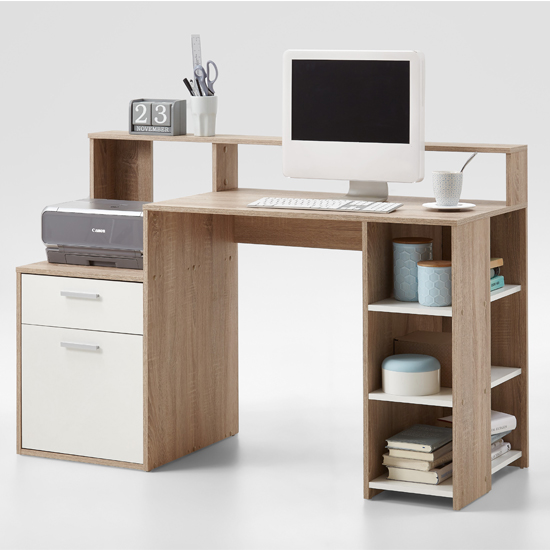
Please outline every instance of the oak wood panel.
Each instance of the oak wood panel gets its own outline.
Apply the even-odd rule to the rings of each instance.
[[[238,144],[220,144],[212,143],[212,188],[213,192],[224,191],[238,187]]]
[[[452,334],[453,424],[453,506],[457,511],[491,490],[490,429],[491,389],[490,368],[491,361],[490,350],[490,299],[488,277],[490,257],[489,219],[472,222],[467,225],[452,228],[452,292],[453,314]]]
[[[87,134],[90,139],[120,140],[139,141],[162,141],[207,143],[226,144],[269,145],[280,146],[283,138],[274,136],[235,135],[216,134],[218,135],[205,137],[189,134],[177,136],[153,135],[130,134],[126,131],[107,131]]]
[[[148,202],[153,201],[153,143],[148,141],[97,139],[90,139],[90,198],[143,201]]]
[[[238,432],[237,353],[237,245],[234,241],[232,217],[184,214],[148,211],[146,215],[146,265],[145,270],[146,304],[145,364],[147,390],[146,469],[150,470]]]
[[[77,455],[73,455],[28,449],[22,448],[20,454],[23,455],[46,458],[63,460],[107,466],[120,467],[128,469],[140,470],[144,470],[144,466],[141,464],[119,461],[82,456]]]
[[[433,199],[413,197],[390,197],[390,201],[403,202],[404,206],[389,214],[323,211],[257,208],[247,208],[248,204],[263,197],[279,197],[290,196],[300,198],[317,198],[338,199],[347,198],[342,194],[313,192],[239,188],[220,193],[214,192],[153,203],[144,206],[144,210],[249,216],[257,217],[314,220],[332,220],[408,224],[454,226],[522,208],[520,205],[508,206],[502,201],[476,201],[476,208],[465,212],[435,211],[424,208],[422,204]]]
[[[282,146],[282,139],[280,136],[225,135],[221,134],[208,137],[201,137],[188,134],[181,136],[148,135],[130,134],[126,131],[119,131],[114,130],[93,133],[89,133],[88,137],[92,139],[102,139],[148,141],[165,141],[188,142],[242,144]],[[489,144],[467,143],[445,143],[427,142],[425,145],[425,151],[462,152],[507,153],[518,151],[525,149],[526,145]]]
[[[348,250],[362,250],[362,222],[325,221],[239,216],[235,216],[234,220],[235,226],[235,242],[244,243],[333,249]]]
[[[22,425],[21,421],[22,409],[22,350],[21,329],[22,307],[22,286],[21,273],[17,272],[16,275],[16,450],[18,454],[21,454],[22,444]]]
[[[97,279],[134,282],[143,282],[143,270],[92,266],[82,266],[66,264],[53,264],[46,261],[21,266],[16,269],[17,273],[44,275],[77,278]]]
[[[504,262],[502,272],[507,282],[522,285],[521,291],[502,300],[491,303],[491,329],[492,337],[491,356],[493,365],[517,367],[522,369],[521,375],[497,387],[492,390],[492,409],[515,415],[517,420],[517,428],[505,439],[512,444],[513,449],[522,451],[522,457],[512,465],[523,467],[529,466],[529,408],[528,385],[529,374],[528,355],[528,287],[527,256],[528,252],[527,229],[527,210],[521,210],[511,213],[491,219],[491,256],[502,257]]]
[[[506,154],[506,201],[507,205],[511,205],[522,204],[526,205],[528,200],[528,157],[527,148],[520,151],[511,152]]]

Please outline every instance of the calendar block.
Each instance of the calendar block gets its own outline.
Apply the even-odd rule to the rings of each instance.
[[[155,126],[171,126],[171,108],[172,104],[167,102],[156,102],[152,104],[152,124]]]
[[[132,123],[135,125],[151,125],[151,102],[144,102],[137,102],[133,103],[132,114]]]
[[[152,99],[135,99],[130,102],[129,127],[129,134],[174,135],[186,135],[186,100]]]

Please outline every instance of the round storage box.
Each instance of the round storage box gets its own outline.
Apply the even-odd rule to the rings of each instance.
[[[432,249],[433,239],[419,237],[393,238],[394,281],[394,298],[401,301],[418,301],[418,293],[417,262],[432,259]]]
[[[434,394],[440,392],[440,363],[436,358],[428,355],[416,354],[398,354],[387,357],[382,364],[382,387],[384,392],[391,395],[410,396],[417,396]]]
[[[451,261],[422,261],[418,263],[418,300],[421,305],[432,307],[450,306],[452,302],[452,274]]]

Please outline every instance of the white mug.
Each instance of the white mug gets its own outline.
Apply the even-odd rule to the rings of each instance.
[[[432,176],[434,195],[437,205],[450,207],[458,205],[462,191],[463,177],[463,172],[438,171],[434,171]]]
[[[194,96],[189,99],[190,101],[191,111],[194,123],[194,136],[215,136],[215,129],[218,100],[218,96]]]

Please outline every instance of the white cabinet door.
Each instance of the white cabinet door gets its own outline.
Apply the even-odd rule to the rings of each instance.
[[[22,323],[27,324],[74,328],[134,334],[143,334],[143,283],[36,275],[24,274],[22,278]]]
[[[139,463],[143,462],[143,336],[28,325],[22,325],[22,448]]]

